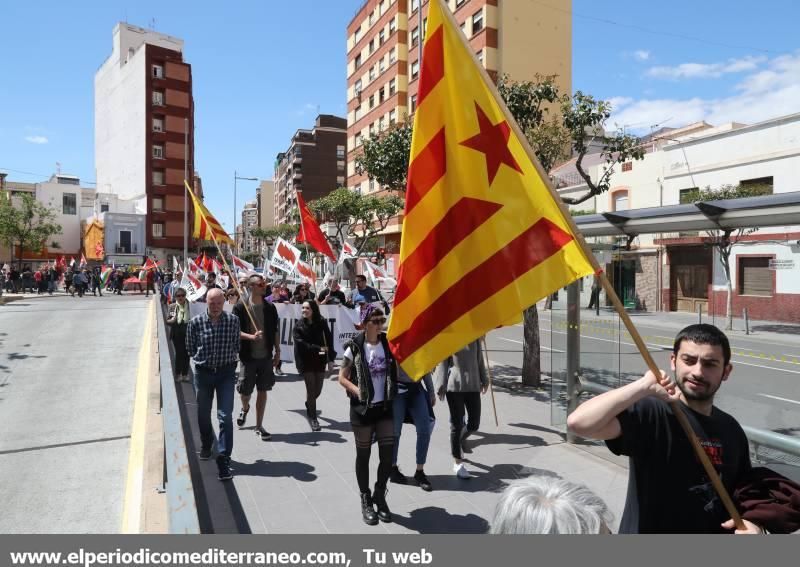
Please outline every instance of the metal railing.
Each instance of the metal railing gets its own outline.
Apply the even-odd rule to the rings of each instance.
[[[751,445],[753,451],[757,456],[759,447],[771,449],[800,458],[800,439],[776,433],[772,431],[760,429],[745,425],[741,425],[746,434]],[[598,395],[615,389],[605,385],[592,382],[583,379],[579,379],[577,387],[576,397],[583,393],[589,393],[594,395]]]
[[[164,309],[159,305],[158,312],[158,337],[161,389],[161,412],[163,424],[165,457],[164,462],[164,487],[166,491],[170,533],[201,534],[193,484],[191,478],[186,445],[172,367],[169,341],[167,337]]]

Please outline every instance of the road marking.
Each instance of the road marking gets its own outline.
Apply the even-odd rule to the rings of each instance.
[[[128,466],[121,532],[127,534],[140,532],[144,474],[145,431],[147,414],[149,374],[152,370],[150,363],[155,302],[150,301],[147,311],[146,320],[141,347],[139,353],[132,425],[131,430]]]
[[[524,344],[523,341],[516,340],[503,337],[497,337],[498,339],[522,345]],[[541,348],[554,352],[564,353],[565,351],[557,349],[555,349],[542,345],[540,345],[540,349]]]
[[[792,403],[800,405],[800,401],[775,396],[762,393],[758,393],[757,395],[764,397],[770,398],[776,400]]]

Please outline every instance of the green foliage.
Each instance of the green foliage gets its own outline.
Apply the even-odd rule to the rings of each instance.
[[[0,193],[0,241],[12,248],[16,245],[20,247],[20,253],[19,260],[22,261],[22,250],[26,249],[35,252],[41,252],[49,238],[62,232],[62,226],[56,222],[56,212],[35,199],[34,194],[24,193],[14,199],[19,201],[15,204],[5,193]]]
[[[698,191],[695,201],[706,201],[732,199],[769,195],[773,193],[773,186],[766,184],[748,184],[730,185],[721,186],[715,189],[711,189],[708,185],[705,189]]]
[[[364,249],[369,240],[387,227],[390,220],[402,211],[404,204],[403,199],[395,195],[385,196],[363,195],[345,188],[338,188],[326,196],[309,203],[309,208],[325,222],[332,222],[336,227],[336,239],[331,240],[335,248],[340,249],[343,241],[347,239],[353,239],[359,252]]]
[[[263,242],[268,242],[273,241],[279,238],[286,240],[296,237],[299,231],[299,224],[294,224],[288,223],[266,228],[267,229],[257,228],[251,229],[250,235],[257,240]]]
[[[596,214],[596,211],[594,209],[588,210],[571,210],[573,209],[569,210],[570,215],[574,217],[580,216],[591,215]]]
[[[374,180],[382,187],[401,192],[405,192],[412,136],[412,124],[408,122],[402,122],[375,136],[364,140],[361,153],[355,158],[355,167],[358,174],[366,174],[369,178]]]
[[[611,104],[578,91],[571,97],[561,94],[555,82],[555,76],[537,76],[534,82],[515,82],[506,75],[502,75],[498,83],[498,89],[506,104],[531,145],[545,171],[549,171],[561,161],[570,156],[569,148],[576,157],[576,168],[589,189],[585,194],[575,198],[561,197],[567,204],[579,204],[608,190],[615,165],[632,159],[637,160],[644,158],[644,151],[636,137],[619,132],[609,136],[603,130],[612,110]],[[598,181],[593,181],[581,163],[596,139],[601,140],[601,154],[606,163],[606,168]],[[550,108],[558,108],[560,116],[550,116]]]

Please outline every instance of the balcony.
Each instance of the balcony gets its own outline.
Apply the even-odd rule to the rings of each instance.
[[[118,254],[138,254],[138,247],[136,243],[131,244],[127,245],[122,245],[118,243],[114,245],[114,252]]]

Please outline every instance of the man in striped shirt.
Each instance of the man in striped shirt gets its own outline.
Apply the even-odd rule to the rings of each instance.
[[[217,287],[209,290],[206,298],[207,312],[192,319],[188,324],[186,341],[188,354],[195,360],[195,386],[198,406],[197,413],[201,439],[201,447],[200,458],[205,461],[211,458],[214,436],[211,420],[211,411],[214,395],[217,395],[217,411],[219,422],[219,431],[217,464],[219,473],[219,479],[223,481],[231,479],[230,460],[233,444],[233,422],[232,417],[234,401],[235,373],[240,345],[240,321],[235,315],[224,312],[223,308],[225,300],[223,291]]]

